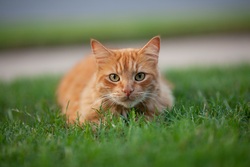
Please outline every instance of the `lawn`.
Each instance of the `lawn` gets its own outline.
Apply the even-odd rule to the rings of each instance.
[[[49,76],[30,78],[24,78],[9,82],[0,82],[0,167],[11,166],[68,166],[72,167],[77,166],[155,166],[202,166],[249,167],[250,161],[250,65],[240,65],[231,67],[197,68],[182,70],[171,70],[164,73],[175,85],[174,94],[176,98],[176,103],[173,109],[156,118],[153,122],[145,122],[142,117],[136,122],[132,111],[128,122],[118,118],[112,120],[104,126],[99,126],[93,132],[89,125],[84,126],[74,125],[67,125],[56,104],[54,94],[59,77]]]

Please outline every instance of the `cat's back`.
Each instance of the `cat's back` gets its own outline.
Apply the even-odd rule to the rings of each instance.
[[[93,76],[96,71],[96,63],[93,55],[89,55],[84,58],[71,69],[62,79],[59,84],[57,91],[57,98],[58,102],[61,106],[65,108],[68,102],[78,102],[82,91],[88,83]]]

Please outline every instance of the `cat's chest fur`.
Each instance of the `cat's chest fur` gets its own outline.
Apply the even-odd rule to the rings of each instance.
[[[100,112],[104,112],[109,111],[115,115],[122,115],[126,117],[127,113],[133,108],[140,113],[143,114],[149,118],[162,112],[164,109],[169,108],[173,105],[173,97],[170,89],[168,85],[160,75],[157,68],[160,45],[160,37],[153,37],[142,49],[124,49],[112,50],[106,48],[96,40],[92,40],[91,43],[93,54],[85,58],[74,67],[69,73],[65,75],[60,84],[57,91],[58,101],[62,108],[62,112],[68,117],[69,122],[74,122],[77,120],[81,122],[90,121],[95,122],[99,122],[100,116]]]

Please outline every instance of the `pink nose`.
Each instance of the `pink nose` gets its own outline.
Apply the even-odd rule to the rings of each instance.
[[[134,90],[132,89],[124,89],[123,91],[126,95],[128,98]]]

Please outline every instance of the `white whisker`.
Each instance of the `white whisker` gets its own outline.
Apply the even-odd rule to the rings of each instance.
[[[96,100],[90,105],[93,106],[100,102],[102,103],[110,99],[112,99],[107,95],[103,95],[105,96],[102,96]]]

